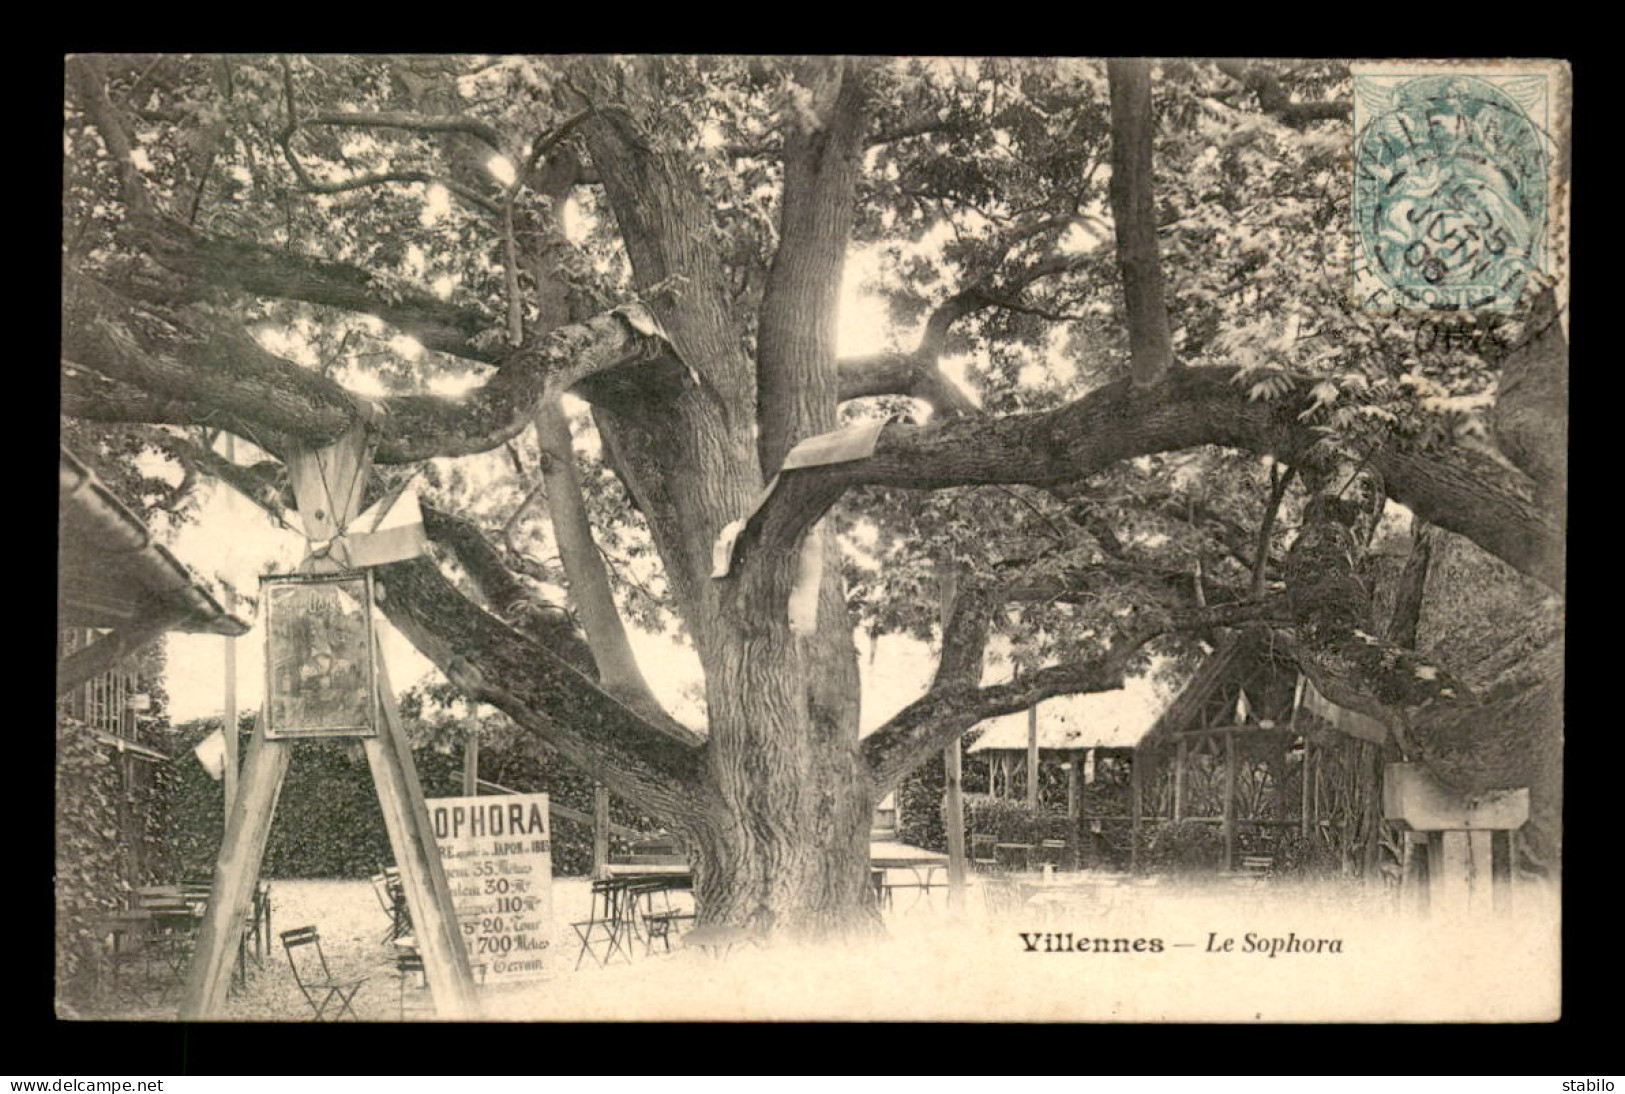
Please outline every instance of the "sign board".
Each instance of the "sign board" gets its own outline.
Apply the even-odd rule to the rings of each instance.
[[[377,702],[370,574],[362,572],[313,575],[307,574],[261,577],[261,591],[266,623],[266,736],[271,739],[301,737],[376,736]]]
[[[476,979],[484,966],[483,983],[498,984],[545,977],[552,943],[551,868],[551,832],[547,794],[510,795],[427,799],[426,803],[439,852]]]

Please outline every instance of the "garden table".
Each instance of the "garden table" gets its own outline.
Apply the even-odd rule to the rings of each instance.
[[[139,1002],[147,1001],[141,989],[132,984],[126,985],[121,974],[125,967],[140,962],[150,970],[152,953],[148,946],[154,926],[153,917],[146,911],[138,909],[108,914],[93,919],[90,924],[93,930],[110,943],[106,953],[106,966],[111,969],[112,992]]]
[[[870,869],[883,872],[878,882],[879,895],[884,903],[894,906],[893,891],[900,888],[917,890],[915,900],[907,906],[911,909],[927,898],[934,889],[946,888],[948,860],[946,856],[908,845],[889,841],[877,841],[871,844]],[[897,881],[892,879],[890,871],[907,871],[913,881]]]
[[[693,875],[692,866],[685,862],[679,863],[666,863],[644,864],[609,862],[604,868],[607,876],[618,878],[646,878],[659,877],[686,878],[691,881]]]

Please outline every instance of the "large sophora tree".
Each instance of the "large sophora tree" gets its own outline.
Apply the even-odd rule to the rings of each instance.
[[[871,804],[979,720],[1057,695],[1117,687],[1154,640],[1221,641],[1233,627],[1268,627],[1328,697],[1384,719],[1396,750],[1465,789],[1547,782],[1561,662],[1532,663],[1510,690],[1483,697],[1379,629],[1359,561],[1386,496],[1556,590],[1563,584],[1561,404],[1547,381],[1567,359],[1551,309],[1467,321],[1466,337],[1418,355],[1416,318],[1366,315],[1347,303],[1348,74],[1334,65],[921,61],[85,56],[68,61],[62,374],[65,415],[139,432],[194,472],[224,479],[276,513],[289,503],[279,457],[367,424],[380,494],[416,470],[436,555],[378,569],[382,610],[468,697],[494,706],[622,795],[692,836],[703,919],[793,935],[873,925],[864,901]],[[932,638],[941,658],[927,692],[861,740],[856,626]],[[675,616],[704,669],[703,731],[663,711],[633,658],[622,622]],[[835,344],[843,273],[860,247],[895,322],[890,351],[841,360]],[[761,508],[757,500],[800,440],[889,414],[869,458],[784,471]],[[227,430],[265,458],[226,462],[211,443]],[[444,459],[485,454],[497,469],[472,478]],[[719,533],[749,513],[729,555],[716,552]],[[545,604],[547,582],[567,587],[572,613]],[[572,431],[563,394],[591,406]],[[443,377],[460,377],[459,395],[432,394]]]

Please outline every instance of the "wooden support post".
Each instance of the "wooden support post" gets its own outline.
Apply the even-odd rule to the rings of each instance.
[[[1429,844],[1430,910],[1448,916],[1465,916],[1470,904],[1470,873],[1471,853],[1468,832],[1447,830],[1433,834]]]
[[[1080,751],[1068,765],[1067,828],[1070,863],[1069,867],[1074,870],[1079,869],[1082,863],[1082,843],[1081,824],[1082,802],[1082,768],[1086,753]]]
[[[236,638],[228,635],[224,640],[224,698],[223,727],[225,770],[223,783],[225,816],[229,819],[237,793],[239,778],[239,736],[238,732]],[[227,581],[224,585],[223,607],[228,615],[236,613],[236,588]],[[225,436],[225,459],[235,464],[235,436],[228,432]],[[227,512],[233,511],[236,504],[232,491],[225,491]]]
[[[1405,885],[1425,888],[1428,908],[1450,916],[1471,914],[1480,917],[1508,910],[1511,904],[1511,834],[1528,820],[1529,792],[1527,788],[1494,791],[1467,797],[1441,786],[1427,770],[1415,764],[1394,763],[1382,769],[1383,817],[1407,827],[1407,839],[1426,839],[1428,848],[1426,884],[1409,869],[1404,874]]]
[[[609,831],[610,827],[609,808],[610,795],[607,787],[595,783],[593,789],[592,858],[591,876],[596,880],[600,880],[607,876],[607,864],[609,849]]]
[[[1413,883],[1418,856],[1416,843],[1411,832],[1400,832],[1400,881],[1399,904],[1402,911],[1413,914],[1417,909],[1416,904],[1420,887]]]
[[[1325,760],[1324,755],[1320,755],[1320,762],[1313,765],[1312,776],[1313,784],[1311,804],[1311,824],[1318,834],[1322,810],[1323,797],[1322,792],[1323,773]]]
[[[1131,773],[1131,871],[1138,870],[1142,814],[1143,783],[1141,765],[1142,750],[1136,747],[1130,755]]]
[[[479,738],[476,724],[470,724],[466,729],[462,783],[462,794],[466,797],[478,796],[478,786]]]
[[[957,737],[945,751],[946,790],[944,805],[944,815],[949,856],[948,880],[949,884],[948,900],[950,909],[959,909],[963,907],[966,872],[965,824],[962,785],[962,759],[961,742]]]
[[[237,795],[239,778],[238,756],[239,752],[237,699],[236,694],[236,637],[223,637],[224,644],[224,705],[222,730],[224,749],[224,802],[225,816],[229,819]],[[235,613],[236,597],[234,587],[225,584],[223,607],[228,615]],[[228,455],[231,450],[228,442]]]
[[[1039,804],[1039,755],[1037,725],[1038,705],[1036,702],[1028,711],[1028,735],[1026,763],[1027,791],[1027,804],[1029,809],[1036,810]]]
[[[1468,832],[1469,882],[1468,896],[1470,913],[1476,916],[1482,916],[1491,912],[1494,904],[1492,892],[1493,870],[1492,832],[1487,830],[1473,830]]]
[[[1311,822],[1312,772],[1312,744],[1305,734],[1301,774],[1300,833],[1304,838],[1309,835]]]
[[[1173,821],[1178,822],[1184,818],[1186,786],[1186,768],[1188,743],[1182,735],[1177,739],[1174,778]]]
[[[1378,868],[1381,854],[1381,840],[1383,821],[1381,786],[1383,763],[1381,746],[1370,742],[1364,751],[1369,754],[1371,763],[1364,765],[1364,781],[1368,788],[1366,798],[1366,842],[1362,867],[1363,875],[1368,884],[1381,884]]]
[[[440,1016],[467,1019],[478,1017],[479,1010],[467,950],[405,732],[399,717],[381,648],[377,651],[378,699],[384,730],[363,742],[412,919],[413,932],[436,1007]]]
[[[1230,871],[1234,870],[1236,859],[1236,809],[1237,761],[1234,731],[1225,733],[1224,786],[1222,808],[1223,842],[1223,870]]]
[[[211,894],[199,932],[180,1003],[179,1018],[190,1021],[218,1018],[227,993],[231,972],[253,898],[275,806],[289,765],[292,740],[270,741],[263,734],[263,712],[246,752],[238,796],[228,822],[212,880]]]
[[[1513,834],[1511,830],[1498,830],[1492,832],[1491,862],[1492,888],[1492,910],[1499,915],[1510,914],[1514,905],[1513,892],[1516,876]]]

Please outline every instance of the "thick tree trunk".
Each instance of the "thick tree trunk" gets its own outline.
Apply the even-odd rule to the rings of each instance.
[[[650,145],[619,115],[607,114],[584,127],[591,155],[626,241],[636,280],[697,381],[659,398],[647,391],[589,391],[607,456],[643,513],[704,669],[709,723],[698,804],[677,821],[694,840],[698,911],[703,923],[738,926],[770,936],[808,937],[869,927],[877,923],[866,883],[873,792],[858,742],[859,677],[833,530],[814,529],[792,549],[763,563],[769,595],[748,604],[711,577],[713,544],[723,527],[750,510],[764,477],[759,440],[772,467],[795,441],[835,427],[838,394],[832,337],[806,339],[806,330],[829,331],[847,228],[814,215],[850,192],[856,87],[835,78],[818,103],[834,113],[833,129],[797,134],[805,155],[795,161],[797,215],[784,233],[808,239],[779,253],[754,363],[736,335],[741,323],[710,237],[700,229],[710,212],[702,190],[683,158]],[[800,633],[790,625],[788,594],[803,577],[817,582],[816,621],[802,613]],[[603,75],[655,97],[659,75],[652,65]],[[680,293],[658,288],[675,275],[683,279]]]
[[[696,844],[697,899],[701,922],[733,925],[781,937],[811,938],[875,928],[879,922],[868,886],[868,843],[873,807],[868,782],[857,762],[855,743],[845,749],[789,732],[787,715],[806,685],[797,678],[774,681],[752,670],[737,709],[712,719],[711,769],[717,802],[691,829]]]

